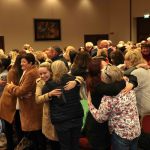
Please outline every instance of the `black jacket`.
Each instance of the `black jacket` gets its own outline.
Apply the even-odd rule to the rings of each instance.
[[[60,98],[56,97],[52,97],[52,100],[50,100],[50,104],[51,116],[51,120],[54,125],[60,123],[62,123],[66,121],[71,121],[69,120],[81,118],[83,117],[83,110],[82,106],[80,102],[80,98],[79,91],[80,87],[78,86],[68,91],[64,91],[63,88],[64,86],[67,82],[75,79],[76,78],[70,75],[66,74],[61,78],[61,82],[59,83],[57,83],[53,81],[48,81],[43,88],[42,93],[43,91],[43,94],[48,92],[52,90],[57,88],[61,88],[62,90],[62,95]]]

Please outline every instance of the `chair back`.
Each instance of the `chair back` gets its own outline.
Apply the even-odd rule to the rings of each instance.
[[[143,132],[148,133],[150,133],[150,114],[146,114],[142,117],[141,122],[141,127],[143,131]]]

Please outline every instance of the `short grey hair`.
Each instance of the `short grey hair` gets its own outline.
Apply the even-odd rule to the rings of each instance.
[[[109,64],[105,66],[103,70],[102,68],[101,77],[103,82],[107,83],[111,83],[115,82],[120,81],[123,79],[123,73],[117,66],[111,65],[109,65]]]

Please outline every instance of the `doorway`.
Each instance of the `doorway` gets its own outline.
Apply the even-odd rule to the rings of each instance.
[[[5,52],[4,40],[4,36],[0,36],[0,49],[3,49]]]
[[[146,40],[150,35],[150,18],[138,17],[137,18],[137,22],[136,20],[137,28],[137,42],[141,42],[142,40]]]

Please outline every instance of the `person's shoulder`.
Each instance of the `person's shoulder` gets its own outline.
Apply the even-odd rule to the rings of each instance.
[[[75,79],[75,77],[70,74],[64,74],[61,78],[60,82],[61,80],[61,84],[63,84],[63,85],[70,81],[76,80]]]
[[[11,76],[19,74],[18,73],[16,69],[12,68],[10,68],[8,72],[8,76]]]
[[[58,85],[58,83],[52,80],[49,80],[45,82],[45,86],[53,86],[51,87],[55,86],[54,87]]]
[[[39,74],[38,73],[38,69],[34,64],[30,69],[26,70],[25,74],[28,74],[38,76]]]
[[[147,73],[149,70],[150,69],[145,69],[141,67],[139,68],[138,68],[132,71],[131,73],[132,75],[141,74]]]
[[[74,80],[75,78],[76,77],[68,73],[66,75],[65,73],[62,77],[62,80]]]

